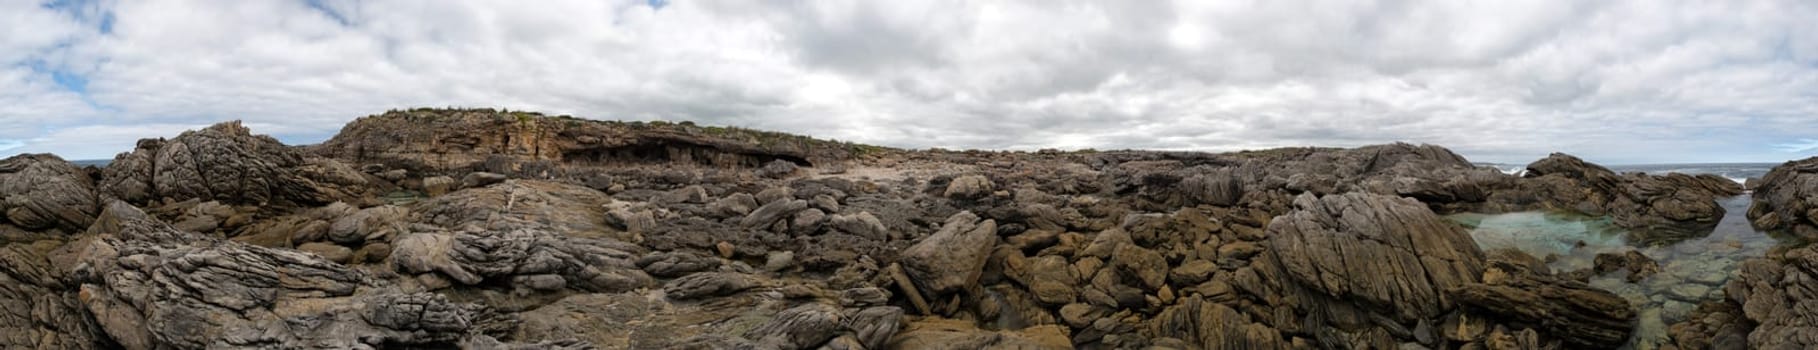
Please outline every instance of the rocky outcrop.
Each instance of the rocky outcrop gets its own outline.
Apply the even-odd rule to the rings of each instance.
[[[1748,213],[1749,218],[1757,229],[1788,232],[1806,239],[1818,239],[1818,205],[1809,200],[1818,196],[1818,157],[1788,162],[1773,168],[1768,174],[1761,178],[1754,190],[1753,203]]]
[[[1730,189],[1701,177],[1620,175],[1561,154],[1536,163],[1531,177],[1508,176],[1433,145],[1388,144],[1350,149],[1292,148],[1232,153],[899,151],[776,134],[682,124],[597,122],[486,110],[412,110],[364,118],[324,145],[293,149],[231,123],[143,143],[106,170],[82,169],[42,155],[0,162],[0,346],[52,348],[346,348],[675,349],[1102,348],[1217,349],[1402,348],[1406,349],[1614,347],[1627,337],[1636,314],[1625,301],[1548,270],[1542,260],[1514,251],[1484,252],[1441,212],[1558,209],[1608,215],[1635,227],[1691,227],[1720,212],[1702,206]],[[1675,332],[1710,343],[1745,331],[1768,332],[1790,346],[1799,346],[1802,255],[1789,254],[1734,280],[1735,312],[1706,312],[1763,327],[1686,326]],[[1654,264],[1611,254],[1602,267],[1645,276]]]
[[[122,202],[113,202],[89,232],[96,236],[81,248],[76,274],[84,276],[79,299],[111,340],[128,349],[183,348],[258,348],[305,345],[334,348],[446,345],[511,329],[509,320],[480,305],[454,303],[439,295],[401,293],[380,288],[369,275],[302,252],[253,246],[179,232]]]
[[[356,164],[380,164],[427,173],[464,173],[471,170],[484,170],[511,175],[534,175],[556,164],[626,165],[637,164],[683,163],[727,167],[756,168],[780,159],[802,167],[852,158],[851,146],[797,136],[733,128],[709,127],[659,122],[639,123],[604,122],[564,117],[547,117],[535,113],[498,111],[487,109],[451,110],[418,109],[363,117],[348,124],[334,137],[313,149],[316,153]]]
[[[131,152],[119,154],[103,172],[101,191],[119,199],[135,203],[148,203],[194,199],[217,200],[232,204],[278,204],[294,206],[316,206],[339,200],[357,200],[366,185],[366,179],[348,167],[332,160],[312,158],[268,136],[254,135],[237,121],[218,124],[204,129],[185,132],[173,139],[144,139]]]
[[[1818,310],[1811,307],[1818,298],[1810,292],[1818,289],[1818,247],[1809,246],[1790,250],[1781,255],[1748,260],[1742,263],[1739,274],[1724,287],[1725,294],[1740,307],[1741,314],[1755,325],[1748,333],[1747,344],[1749,348],[1766,349],[1793,349],[1818,347],[1818,320]]]
[[[1544,271],[1534,271],[1526,263],[1494,259],[1485,270],[1482,283],[1468,283],[1450,288],[1446,292],[1460,303],[1493,319],[1540,330],[1550,338],[1559,340],[1574,347],[1587,348],[1616,348],[1622,346],[1635,326],[1636,310],[1628,301],[1609,292],[1593,288],[1581,282],[1557,278]]]
[[[43,154],[26,154],[0,160],[0,225],[10,224],[29,231],[54,230],[69,233],[81,231],[89,225],[99,210],[98,196],[89,173],[53,155]]]
[[[1394,312],[1402,321],[1434,317],[1454,306],[1444,290],[1476,282],[1483,269],[1484,258],[1469,235],[1460,228],[1445,221],[1412,199],[1355,193],[1320,197],[1304,194],[1295,199],[1296,210],[1273,220],[1269,226],[1269,247],[1293,281],[1331,297],[1356,302],[1367,307]]]
[[[1496,193],[1491,200],[1510,203],[1532,202],[1543,208],[1570,210],[1592,215],[1609,215],[1616,225],[1632,230],[1631,240],[1645,244],[1666,243],[1709,234],[1726,212],[1716,200],[1742,194],[1745,190],[1734,181],[1715,175],[1689,175],[1673,173],[1664,175],[1634,174],[1619,175],[1605,168],[1565,154],[1557,153],[1528,165],[1523,181],[1517,182],[1513,189]]]

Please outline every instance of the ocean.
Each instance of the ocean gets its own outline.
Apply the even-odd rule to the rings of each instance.
[[[1728,178],[1739,183],[1743,183],[1750,178],[1760,178],[1773,168],[1782,163],[1687,163],[1683,164],[1648,164],[1626,165],[1605,165],[1610,169],[1619,173],[1640,172],[1651,174],[1679,173],[1691,175],[1712,174]],[[1480,163],[1479,165],[1494,167],[1508,174],[1519,175],[1525,172],[1525,164]]]

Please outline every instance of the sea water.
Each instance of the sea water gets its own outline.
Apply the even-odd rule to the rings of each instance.
[[[1638,326],[1627,349],[1654,349],[1667,343],[1667,325],[1683,320],[1698,303],[1724,298],[1722,287],[1736,272],[1741,261],[1763,256],[1776,245],[1803,244],[1795,239],[1754,230],[1745,216],[1752,198],[1747,194],[1718,200],[1727,212],[1711,233],[1672,240],[1643,243],[1630,241],[1626,230],[1614,225],[1609,218],[1558,212],[1523,212],[1496,214],[1463,213],[1447,216],[1467,229],[1482,249],[1514,248],[1544,259],[1555,272],[1565,272],[1592,267],[1595,256],[1600,253],[1620,253],[1630,250],[1638,251],[1660,263],[1661,272],[1636,282],[1628,282],[1624,270],[1594,277],[1589,282],[1594,287],[1612,292],[1630,301],[1639,311]],[[1716,174],[1739,182],[1764,175],[1775,164],[1665,164],[1610,167],[1617,172]],[[1516,172],[1521,169],[1503,169]]]

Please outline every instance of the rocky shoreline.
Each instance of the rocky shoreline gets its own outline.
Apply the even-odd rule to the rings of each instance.
[[[1124,151],[1066,152],[911,151],[740,129],[665,123],[618,123],[479,109],[417,109],[360,118],[320,145],[288,146],[232,122],[140,143],[104,168],[78,167],[51,155],[20,155],[0,161],[0,346],[75,349],[251,348],[714,349],[1136,348],[1141,349],[1606,349],[1624,346],[1636,327],[1637,305],[1586,282],[1591,276],[1659,271],[1647,257],[1600,256],[1595,269],[1553,272],[1541,258],[1511,250],[1484,250],[1444,214],[1554,210],[1609,217],[1643,244],[1708,234],[1725,213],[1718,200],[1746,193],[1741,185],[1719,176],[1620,174],[1562,153],[1533,162],[1522,177],[1479,166],[1440,146],[1393,144],[1346,149],[1292,148],[1226,153]],[[1817,247],[1776,249],[1731,271],[1722,300],[1705,303],[1671,331],[1671,348],[1806,348],[1818,346]],[[1756,227],[1818,238],[1818,158],[1785,163],[1758,181],[1748,216]]]

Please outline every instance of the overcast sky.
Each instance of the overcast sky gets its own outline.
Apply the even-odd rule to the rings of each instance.
[[[1231,150],[1298,145],[1351,146],[1398,141],[1442,144],[1476,161],[1524,163],[1558,150],[1606,163],[1783,161],[1818,154],[1818,1],[1053,1],[354,1],[74,1],[0,0],[0,154],[51,152],[73,159],[110,158],[143,137],[171,137],[183,130],[234,119],[293,144],[321,142],[354,117],[419,106],[501,107],[599,119],[678,120],[776,130],[906,148]]]

